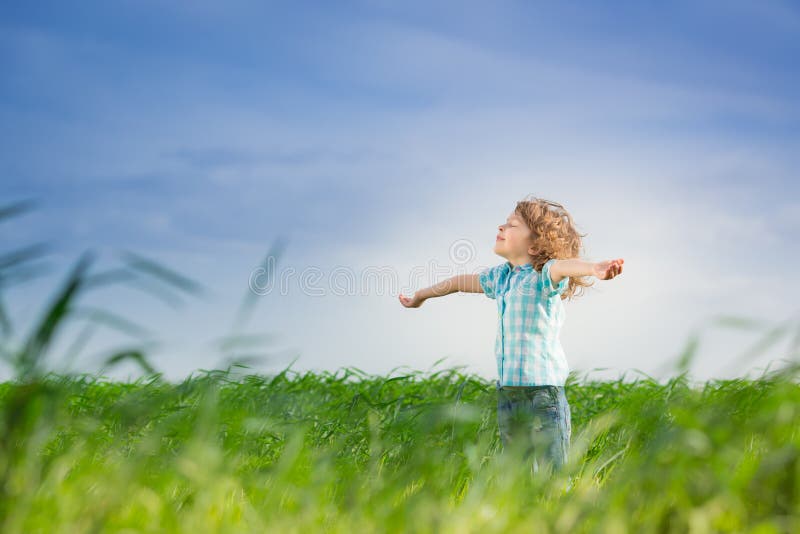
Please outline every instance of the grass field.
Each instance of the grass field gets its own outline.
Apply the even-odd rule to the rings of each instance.
[[[368,376],[352,368],[333,373],[295,373],[289,369],[276,376],[243,375],[226,370],[199,374],[173,385],[156,375],[131,383],[107,381],[91,375],[73,376],[47,375],[31,384],[4,382],[0,395],[4,426],[2,448],[4,533],[142,531],[207,532],[360,532],[383,531],[450,532],[798,532],[798,435],[800,390],[788,372],[759,379],[709,382],[701,389],[690,388],[683,374],[664,384],[651,380],[568,383],[567,394],[572,410],[573,435],[569,466],[556,478],[536,478],[512,456],[500,454],[496,420],[496,394],[493,384],[455,369],[388,377]]]

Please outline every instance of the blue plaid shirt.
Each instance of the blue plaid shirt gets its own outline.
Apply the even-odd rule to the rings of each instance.
[[[509,261],[485,270],[479,274],[480,284],[486,296],[497,301],[499,318],[495,348],[499,380],[499,384],[504,386],[565,385],[569,370],[565,355],[559,339],[559,333],[565,318],[565,310],[560,296],[568,287],[569,277],[564,277],[557,286],[553,286],[549,270],[555,259],[551,259],[544,264],[540,273],[534,270],[531,262],[514,268]]]

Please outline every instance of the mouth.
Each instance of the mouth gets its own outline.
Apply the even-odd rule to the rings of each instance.
[[[499,236],[497,236],[496,239],[496,241],[500,241],[505,239]]]

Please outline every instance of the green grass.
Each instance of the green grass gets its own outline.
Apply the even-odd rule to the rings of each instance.
[[[14,417],[26,422],[23,433],[4,433],[6,479],[3,532],[207,531],[346,532],[387,531],[450,532],[626,532],[786,532],[798,530],[798,435],[800,388],[784,374],[755,380],[715,381],[693,390],[682,375],[664,384],[652,380],[568,383],[567,394],[572,410],[573,436],[569,464],[557,478],[535,478],[516,460],[499,452],[493,384],[455,369],[390,377],[368,376],[351,368],[334,373],[296,373],[289,370],[276,376],[242,375],[216,371],[171,384],[155,376],[128,384],[89,376],[46,375],[38,381],[36,394],[25,384],[4,382],[0,399],[5,422]]]

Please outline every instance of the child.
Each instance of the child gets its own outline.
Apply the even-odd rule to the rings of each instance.
[[[572,297],[577,289],[592,286],[587,280],[591,275],[601,280],[610,280],[621,273],[624,260],[620,258],[593,263],[578,259],[583,235],[578,233],[568,212],[560,204],[535,197],[518,201],[505,223],[500,226],[493,251],[508,261],[473,275],[458,275],[430,287],[416,291],[412,297],[398,296],[402,305],[411,308],[420,307],[427,298],[447,295],[457,291],[482,293],[497,301],[499,318],[495,346],[498,374],[496,388],[498,397],[497,412],[500,437],[504,448],[512,445],[527,458],[533,454],[533,473],[537,472],[543,463],[550,474],[566,463],[571,433],[571,414],[564,390],[569,368],[558,336],[566,315],[562,300]]]

